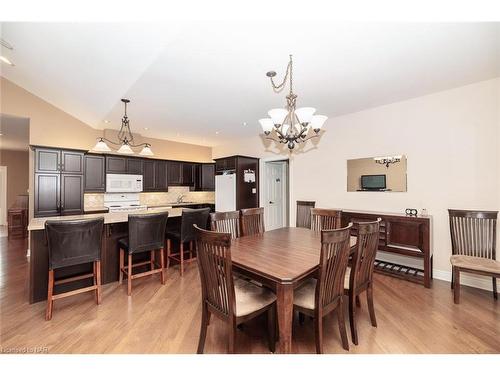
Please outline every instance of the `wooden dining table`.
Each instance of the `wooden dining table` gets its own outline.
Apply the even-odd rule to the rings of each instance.
[[[233,240],[231,246],[231,255],[233,267],[237,270],[274,289],[277,296],[277,314],[279,334],[279,343],[278,348],[280,353],[292,353],[292,333],[294,289],[307,279],[314,276],[318,269],[319,265],[321,246],[321,238],[320,233],[306,228],[287,227],[265,232],[261,234],[241,237]],[[356,246],[356,237],[351,236],[351,250]]]

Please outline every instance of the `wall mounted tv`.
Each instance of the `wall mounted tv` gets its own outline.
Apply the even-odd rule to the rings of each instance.
[[[364,190],[371,190],[375,191],[386,190],[386,176],[385,174],[382,174],[378,175],[362,175],[361,178],[361,189]]]

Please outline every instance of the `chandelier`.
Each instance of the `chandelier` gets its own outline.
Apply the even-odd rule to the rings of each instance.
[[[277,73],[273,71],[267,72],[266,76],[270,78],[274,92],[279,93],[285,88],[288,78],[289,84],[289,93],[286,97],[287,101],[286,109],[280,108],[272,109],[268,112],[269,118],[260,119],[259,121],[267,138],[274,141],[285,145],[286,143],[291,153],[297,143],[304,143],[310,139],[318,136],[324,123],[327,119],[327,116],[321,115],[314,115],[316,109],[311,107],[296,108],[296,102],[297,96],[293,92],[293,67],[292,54],[290,58],[283,81],[277,86],[273,79]]]
[[[402,155],[394,155],[396,156],[391,156],[375,157],[374,159],[375,163],[384,165],[388,168],[389,168],[390,164],[394,164],[400,162],[402,158]]]
[[[145,143],[135,144],[133,135],[130,128],[129,120],[127,116],[127,104],[131,101],[128,99],[120,99],[124,104],[124,115],[122,119],[121,127],[118,133],[117,138],[117,142],[108,139],[103,137],[98,138],[98,141],[92,151],[97,152],[110,152],[112,151],[108,144],[109,143],[116,146],[120,146],[116,153],[127,154],[134,154],[133,148],[143,147],[139,155],[144,156],[153,156],[154,154],[151,150],[151,146],[149,143]]]

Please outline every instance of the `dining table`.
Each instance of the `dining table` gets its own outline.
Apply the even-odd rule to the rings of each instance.
[[[290,227],[285,227],[253,235],[240,237],[233,240],[231,246],[231,256],[233,268],[238,271],[275,290],[277,299],[276,304],[279,337],[278,348],[280,353],[292,353],[292,333],[294,289],[317,273],[319,266],[321,247],[321,233],[306,228]],[[355,250],[356,236],[351,236],[350,241],[351,251]]]

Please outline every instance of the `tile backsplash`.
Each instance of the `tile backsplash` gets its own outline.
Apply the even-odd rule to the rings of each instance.
[[[149,206],[154,206],[167,205],[176,202],[178,197],[184,194],[183,201],[188,202],[211,203],[215,202],[215,192],[190,192],[188,187],[169,187],[168,192],[148,192],[140,193],[140,203]],[[104,203],[104,193],[90,193],[84,195],[84,210],[89,210],[103,207]]]

